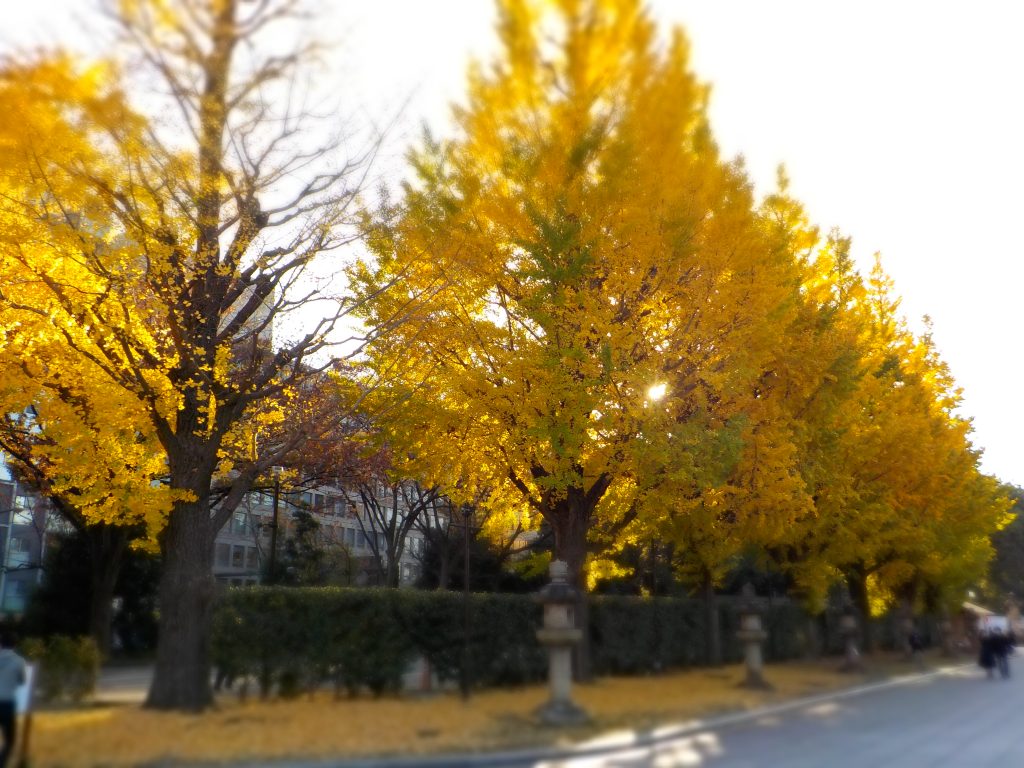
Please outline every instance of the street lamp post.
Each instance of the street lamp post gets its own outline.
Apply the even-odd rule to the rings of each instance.
[[[269,559],[268,563],[267,584],[273,584],[276,580],[276,562],[278,527],[279,525],[279,511],[280,477],[283,472],[283,467],[274,465],[271,469],[271,473],[274,479],[274,486],[271,531]]]
[[[464,533],[464,574],[463,597],[463,649],[460,682],[462,698],[468,700],[470,693],[470,676],[469,672],[470,650],[470,518],[472,511],[469,506],[464,506],[462,510]]]

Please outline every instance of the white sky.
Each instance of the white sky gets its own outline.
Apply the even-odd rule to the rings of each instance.
[[[1016,350],[1024,266],[1024,240],[1015,234],[1024,219],[1024,47],[1018,40],[1024,25],[1024,4],[1009,0],[859,0],[648,0],[657,19],[684,24],[692,43],[694,71],[713,85],[711,115],[715,135],[727,156],[742,153],[761,192],[772,188],[777,164],[786,164],[794,193],[824,229],[835,226],[854,238],[854,252],[864,273],[879,250],[913,328],[924,313],[933,317],[936,344],[964,391],[964,413],[974,419],[976,445],[985,449],[982,468],[1008,481],[1024,484],[1024,463],[1018,455],[1024,420],[1017,393],[1024,381],[1024,357]],[[493,49],[492,0],[321,0],[325,12],[315,29],[338,43],[338,64],[330,80],[345,105],[358,105],[361,119],[385,123],[400,114],[379,168],[390,174],[423,121],[443,131],[448,102],[462,98],[467,57]],[[83,45],[81,25],[67,20],[76,13],[87,19],[92,0],[0,1],[5,5],[0,48],[32,46],[57,37]]]

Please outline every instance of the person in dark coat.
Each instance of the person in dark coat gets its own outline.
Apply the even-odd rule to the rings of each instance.
[[[988,631],[984,631],[980,636],[979,641],[979,665],[986,670],[986,674],[989,679],[994,678],[994,670],[996,662],[993,641],[992,633]]]
[[[1010,675],[1009,668],[1008,657],[1011,651],[1011,642],[1009,636],[999,628],[995,628],[992,634],[992,648],[995,664],[999,671],[1000,675],[1004,679],[1008,679]]]
[[[11,633],[3,631],[0,635],[0,732],[3,736],[3,746],[0,750],[0,768],[6,767],[13,753],[16,735],[16,689],[26,681],[26,661],[14,651],[15,639]]]
[[[924,643],[922,635],[916,628],[912,628],[908,636],[908,644],[911,660],[920,668],[924,666],[923,655]]]

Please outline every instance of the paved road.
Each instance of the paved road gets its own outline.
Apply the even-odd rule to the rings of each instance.
[[[626,746],[613,753],[532,762],[534,768],[673,768],[684,766],[704,768],[752,768],[780,766],[786,768],[868,768],[893,765],[902,768],[979,768],[1024,765],[1024,737],[1019,723],[1024,711],[1024,663],[1014,662],[1016,677],[1007,681],[986,679],[977,667],[970,666],[949,670],[899,685],[870,688],[829,697],[824,696],[796,708],[769,710],[755,717],[661,739],[648,746],[633,748]],[[617,737],[628,743],[629,735]]]

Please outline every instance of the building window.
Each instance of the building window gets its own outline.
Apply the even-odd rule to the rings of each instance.
[[[215,550],[215,565],[222,567],[228,567],[230,560],[230,545],[225,543],[217,543]]]
[[[258,569],[258,549],[254,546],[248,546],[246,552],[246,568],[251,569]]]
[[[366,538],[365,534],[361,531],[356,531],[356,548],[361,549],[366,548]]]
[[[246,513],[242,511],[236,511],[232,517],[230,532],[235,535],[244,535],[248,533],[248,523]]]
[[[241,545],[234,545],[232,548],[232,555],[231,566],[234,568],[244,568],[245,547]]]
[[[351,528],[345,528],[344,531],[345,543],[350,547],[354,547],[355,543],[355,530]]]
[[[6,583],[3,598],[3,610],[7,612],[22,613],[25,609],[29,592],[29,581],[12,579]]]

